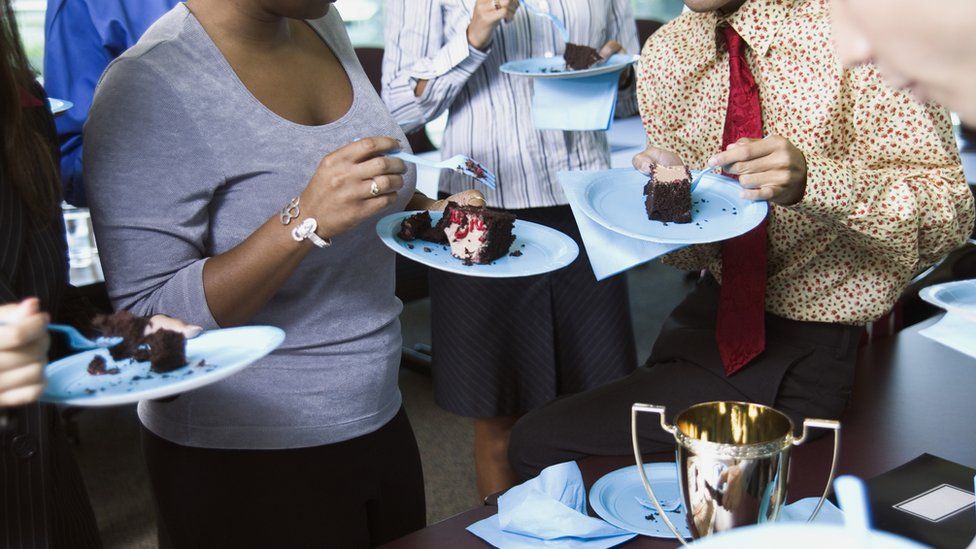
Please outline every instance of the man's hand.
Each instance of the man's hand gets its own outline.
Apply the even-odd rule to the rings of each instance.
[[[807,165],[804,155],[789,140],[777,135],[773,135],[762,139],[743,138],[732,144],[726,150],[712,157],[708,162],[709,167],[724,166],[728,173],[739,175],[739,182],[743,188],[742,197],[751,200],[765,200],[784,206],[793,205],[801,200],[805,191],[807,176]]]
[[[649,175],[653,165],[674,166],[684,165],[681,159],[676,153],[652,146],[648,146],[643,152],[639,153],[633,157],[632,162],[634,168],[643,173]]]
[[[511,21],[519,7],[519,0],[476,0],[471,21],[467,29],[468,42],[473,47],[480,50],[485,50],[490,43],[492,33],[502,20]]]

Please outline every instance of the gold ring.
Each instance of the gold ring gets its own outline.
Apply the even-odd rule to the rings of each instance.
[[[380,194],[380,190],[378,185],[374,179],[371,183],[370,190],[370,194],[374,197],[379,195]]]

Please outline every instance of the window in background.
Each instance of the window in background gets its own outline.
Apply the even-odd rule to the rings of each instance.
[[[44,39],[44,19],[47,0],[14,0],[13,4],[22,40],[31,64],[40,75],[43,65]]]

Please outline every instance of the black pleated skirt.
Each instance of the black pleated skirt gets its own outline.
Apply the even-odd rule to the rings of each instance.
[[[492,279],[462,276],[431,269],[430,278],[434,398],[439,406],[455,414],[478,418],[522,415],[560,396],[594,388],[623,377],[635,369],[637,360],[629,307],[626,278],[622,275],[597,283],[591,268],[571,209],[567,206],[513,210],[520,220],[531,221],[557,229],[574,239],[580,247],[579,257],[568,267],[545,275],[508,279]]]

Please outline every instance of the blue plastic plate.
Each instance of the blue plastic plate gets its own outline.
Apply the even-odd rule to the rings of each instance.
[[[599,516],[614,526],[632,532],[658,538],[674,539],[674,535],[661,517],[654,513],[654,520],[645,518],[653,512],[641,505],[637,498],[648,499],[635,465],[613,471],[596,481],[590,490],[589,501],[592,508]],[[681,499],[676,466],[674,462],[644,464],[644,470],[659,500]],[[667,516],[687,539],[692,537],[687,525],[685,506],[683,505],[675,512],[668,512]]]
[[[633,64],[639,60],[639,56],[628,54],[614,54],[610,58],[587,69],[579,70],[573,70],[566,67],[564,59],[560,56],[548,57],[540,57],[508,62],[503,64],[499,69],[504,73],[512,75],[539,78],[577,78],[593,76],[620,71]]]
[[[698,244],[725,240],[745,233],[758,225],[766,216],[769,207],[765,201],[756,202],[742,199],[740,195],[741,188],[736,180],[716,174],[707,174],[693,191],[692,222],[687,224],[667,223],[648,220],[644,202],[643,189],[648,180],[647,176],[635,170],[623,172],[614,171],[594,172],[583,191],[584,200],[580,204],[585,214],[593,220],[606,228],[623,235],[642,240],[667,244]],[[701,172],[693,172],[694,178]]]
[[[936,306],[976,322],[976,279],[971,279],[940,284],[924,288],[919,294],[922,299]]]
[[[570,264],[578,255],[579,249],[575,241],[557,230],[531,222],[516,220],[513,229],[516,238],[510,249],[512,253],[519,251],[521,256],[507,255],[488,265],[467,265],[451,255],[449,246],[420,240],[404,241],[397,237],[402,220],[418,212],[408,211],[389,215],[381,219],[376,226],[377,233],[384,243],[398,254],[436,269],[463,275],[492,278],[510,278],[537,275],[557,270]],[[442,212],[429,212],[435,224],[441,218]]]
[[[60,99],[52,98],[48,99],[51,112],[56,115],[64,112],[68,110],[74,106],[72,102]]]
[[[760,525],[736,528],[726,532],[706,537],[693,543],[693,547],[704,549],[777,548],[804,549],[861,549],[865,548],[880,549],[920,549],[928,547],[915,542],[886,532],[871,530],[861,532],[835,525],[796,523],[768,523]]]
[[[208,331],[187,341],[186,351],[188,366],[163,374],[151,372],[149,363],[126,360],[114,361],[106,349],[87,351],[67,357],[51,364],[46,368],[47,386],[41,401],[78,406],[96,407],[129,404],[143,400],[163,398],[215,383],[241,370],[273,351],[284,341],[285,333],[279,328],[268,326],[248,326]],[[105,357],[107,368],[117,367],[121,371],[117,374],[94,376],[87,372],[88,365],[96,354]]]

